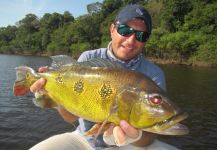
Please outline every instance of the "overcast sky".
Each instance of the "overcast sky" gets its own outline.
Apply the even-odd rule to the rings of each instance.
[[[86,6],[91,3],[98,2],[103,2],[103,0],[0,0],[0,27],[5,27],[8,25],[15,25],[15,23],[24,18],[26,14],[31,13],[35,14],[36,16],[41,17],[46,13],[50,13],[57,12],[63,14],[64,11],[68,11],[75,17],[77,17],[81,15],[87,14],[87,11]]]

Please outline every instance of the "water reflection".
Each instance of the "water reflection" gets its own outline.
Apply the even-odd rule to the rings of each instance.
[[[65,123],[56,111],[48,109],[41,109],[34,106],[31,100],[33,96],[30,94],[25,97],[14,97],[12,94],[12,88],[15,77],[15,67],[21,65],[27,65],[37,69],[40,66],[49,65],[51,60],[46,57],[18,56],[0,55],[0,121],[1,119],[0,128],[0,140],[1,150],[15,149],[20,150],[26,149],[44,139],[52,135],[70,131],[73,129],[72,125]],[[217,97],[216,93],[217,89],[216,83],[217,83],[217,69],[197,68],[193,68],[181,66],[165,65],[161,66],[165,72],[167,83],[168,94],[171,98],[174,101],[185,111],[189,114],[189,118],[183,122],[190,128],[190,134],[185,136],[175,137],[177,136],[161,136],[160,139],[180,148],[188,150],[193,150],[216,149],[217,145]]]
[[[217,83],[217,69],[199,68],[193,68],[181,66],[173,66],[169,65],[167,66],[162,66],[165,72],[167,78],[168,92],[172,99],[178,103],[180,107],[185,110],[189,114],[189,118],[184,122],[190,129],[190,134],[186,136],[179,138],[174,139],[170,137],[163,137],[164,140],[172,143],[177,144],[183,143],[182,148],[185,149],[193,149],[191,150],[198,149],[215,149],[217,146],[217,116],[216,118],[217,112],[217,97],[216,93],[217,89],[216,83]]]

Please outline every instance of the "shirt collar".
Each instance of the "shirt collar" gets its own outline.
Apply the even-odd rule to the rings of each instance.
[[[112,43],[111,41],[108,45],[107,50],[107,55],[110,60],[115,61],[119,63],[123,66],[127,68],[131,68],[140,62],[141,58],[142,57],[143,57],[142,53],[141,53],[134,58],[128,61],[124,61],[119,59],[115,56],[114,55],[112,51]]]

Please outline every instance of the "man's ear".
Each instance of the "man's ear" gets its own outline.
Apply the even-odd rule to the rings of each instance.
[[[113,33],[115,30],[115,24],[113,22],[110,26],[110,33]]]

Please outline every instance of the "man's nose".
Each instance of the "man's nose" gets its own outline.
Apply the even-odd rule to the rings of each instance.
[[[136,40],[136,36],[134,32],[133,35],[132,33],[129,37],[128,35],[127,41],[130,43],[135,43],[137,39]]]

